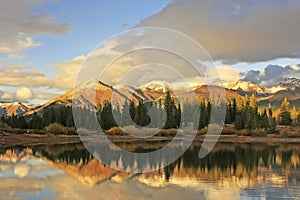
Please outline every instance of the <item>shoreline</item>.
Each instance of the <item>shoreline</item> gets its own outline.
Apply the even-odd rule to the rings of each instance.
[[[66,144],[77,143],[81,143],[82,141],[78,135],[59,135],[47,134],[43,135],[39,134],[0,134],[0,139],[1,147],[5,147],[23,145],[23,146],[30,145],[28,146],[45,145]],[[221,135],[216,142],[221,143],[242,143],[252,143],[275,144],[300,143],[300,137],[294,138],[284,138],[274,135],[258,137],[259,136],[250,136],[228,135]],[[111,141],[116,143],[121,142],[127,143],[144,141],[142,142],[167,142],[172,140],[172,137],[162,136],[155,136],[151,138],[145,139],[141,139],[128,136],[107,136]],[[193,143],[202,143],[205,138],[205,134],[200,136],[196,136]],[[215,142],[217,136],[211,135],[206,138],[206,142]],[[99,137],[95,138],[89,137],[87,141],[97,141],[94,139],[99,139]]]

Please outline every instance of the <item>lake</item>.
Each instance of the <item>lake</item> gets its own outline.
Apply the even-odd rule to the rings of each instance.
[[[300,175],[299,144],[276,144],[272,145],[262,144],[248,144],[218,143],[210,153],[203,159],[198,158],[200,144],[194,144],[175,162],[168,166],[153,172],[134,174],[115,170],[101,163],[90,154],[81,143],[76,144],[70,144],[42,146],[17,146],[5,148],[0,148],[0,199],[124,199],[223,199],[300,199]],[[150,151],[164,144],[146,143],[119,143],[120,147],[126,147],[133,151]],[[125,162],[120,158],[116,158],[114,164],[126,167],[140,166],[141,162],[135,160]],[[159,162],[154,164],[159,167]]]

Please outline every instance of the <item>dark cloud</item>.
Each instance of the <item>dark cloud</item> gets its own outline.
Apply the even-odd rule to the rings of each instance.
[[[138,27],[151,26],[165,27],[180,31],[192,37],[200,43],[211,55],[214,60],[222,60],[226,63],[267,61],[279,58],[300,58],[300,28],[299,24],[300,14],[300,1],[270,0],[230,0],[226,1],[214,0],[187,0],[183,1],[177,0],[169,4],[160,12],[146,19],[139,24]]]
[[[260,73],[259,71],[251,70],[249,71],[245,74],[244,80],[247,81],[251,81],[256,83],[260,82],[260,81],[259,77]]]
[[[286,78],[292,78],[290,77],[296,78],[300,78],[300,70],[296,69],[294,69],[290,66],[288,65],[284,67],[277,65],[268,65],[265,69],[261,71],[251,70],[247,72],[246,73],[243,79],[243,80],[247,81],[251,81],[255,83],[263,85],[268,87],[273,86],[284,80]]]

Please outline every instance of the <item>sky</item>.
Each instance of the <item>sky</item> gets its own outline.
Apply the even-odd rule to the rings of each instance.
[[[5,0],[0,2],[0,73],[0,101],[17,101],[34,104],[41,104],[73,87],[80,69],[90,53],[96,47],[107,59],[112,57],[106,55],[121,55],[124,45],[131,45],[128,40],[117,38],[106,41],[103,46],[97,47],[98,44],[121,32],[142,27],[161,27],[178,31],[200,44],[206,51],[214,62],[215,67],[224,81],[235,81],[239,79],[243,79],[270,87],[285,78],[296,77],[300,76],[300,28],[298,24],[300,17],[300,1],[294,0],[255,0],[251,1],[243,0],[230,0],[226,1],[216,0],[207,1],[203,0],[132,0],[128,1],[114,0],[85,1],[79,0],[75,2],[70,0]],[[129,69],[128,62],[134,57],[129,56],[115,68],[115,72],[123,71]],[[121,73],[110,73],[107,80],[116,80]],[[181,47],[185,45],[178,40],[172,43],[172,47]],[[137,63],[144,63],[147,59],[140,56]],[[138,73],[150,72],[148,66]],[[143,40],[134,45],[146,44]],[[197,82],[197,77],[190,81]],[[172,57],[164,56],[166,60]],[[159,40],[155,37],[150,40]],[[197,53],[191,50],[190,54]],[[188,67],[182,64],[182,68]],[[154,68],[160,69],[158,65]]]

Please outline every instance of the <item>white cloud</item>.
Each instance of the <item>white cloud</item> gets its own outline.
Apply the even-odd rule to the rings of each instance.
[[[20,101],[29,100],[33,98],[34,96],[32,90],[28,88],[24,87],[23,87],[19,89],[15,92],[15,99]]]
[[[46,3],[44,0],[28,0],[24,1],[14,0],[7,1],[0,1],[0,25],[1,29],[0,36],[0,53],[4,53],[13,56],[20,54],[22,50],[32,47],[36,47],[42,44],[34,40],[34,35],[48,34],[57,35],[66,34],[70,31],[72,27],[70,24],[57,22],[54,17],[55,16],[42,12],[37,12],[36,9],[34,14],[30,6]]]
[[[4,92],[1,96],[0,100],[1,98],[1,100],[10,101],[14,98],[14,93],[10,92]]]
[[[31,104],[35,104],[37,105],[45,102],[60,95],[61,94],[60,92],[46,91],[41,89],[37,89],[33,90],[29,88],[25,87],[20,87],[14,92],[6,91],[0,92],[0,101],[13,102],[17,101],[19,102],[26,103],[30,102]]]

